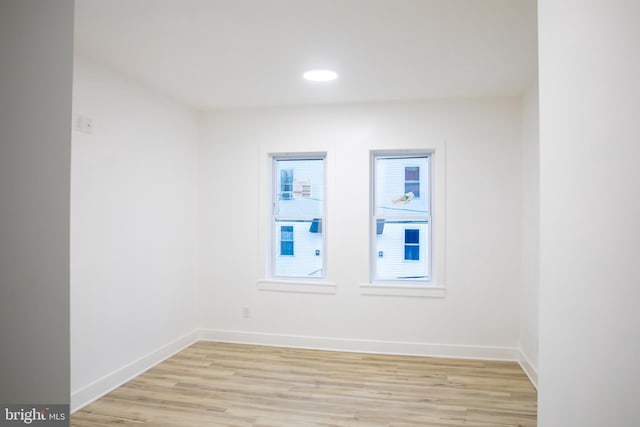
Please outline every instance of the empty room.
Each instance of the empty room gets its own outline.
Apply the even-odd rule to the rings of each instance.
[[[629,142],[638,109],[638,4],[629,1],[439,0],[83,0],[52,2],[8,2],[2,23],[6,47],[3,87],[16,108],[1,122],[8,142],[2,156],[3,201],[3,273],[8,278],[3,308],[24,339],[9,334],[2,356],[4,421],[25,421],[29,413],[50,413],[53,404],[71,426],[478,426],[634,426],[640,421],[633,408],[640,355],[632,262],[639,230],[637,144]],[[46,386],[20,379],[25,370],[51,382]],[[48,304],[32,306],[37,291]]]
[[[534,2],[309,1],[142,1],[110,2],[76,1],[71,202],[71,394],[74,425],[118,420],[225,425],[380,425],[395,424],[432,425],[493,424],[535,425],[536,391],[517,361],[535,373],[535,308],[533,236],[522,225],[536,210],[534,178],[536,148],[536,11]],[[440,361],[425,371],[384,359],[315,353],[297,358],[279,350],[269,356],[262,348],[212,345],[206,341],[368,353],[508,361],[488,365],[456,380],[469,366]],[[130,383],[138,392],[118,390],[85,408],[85,404],[194,342],[182,366],[155,385],[141,378]],[[303,73],[316,69],[335,71],[337,79],[327,81],[306,80]],[[207,368],[176,380],[171,394],[164,384],[184,369],[204,364]],[[520,259],[523,232],[529,253]],[[458,381],[465,385],[449,397]],[[520,277],[522,265],[532,277]]]

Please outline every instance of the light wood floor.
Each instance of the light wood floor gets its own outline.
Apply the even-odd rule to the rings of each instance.
[[[487,427],[510,426],[536,426],[536,392],[517,363],[347,353],[202,342],[198,342],[74,414],[71,418],[72,427],[115,426],[251,426],[255,427],[354,426],[468,426]]]

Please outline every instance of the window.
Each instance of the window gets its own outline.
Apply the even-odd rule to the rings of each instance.
[[[321,233],[322,231],[322,224],[321,219],[317,218],[314,218],[310,227],[309,232],[314,233]]]
[[[404,248],[404,260],[413,260],[418,261],[420,258],[419,254],[420,250],[419,237],[419,229],[404,229],[405,234],[404,241],[405,239]]]
[[[405,193],[413,193],[414,197],[419,198],[420,196],[420,166],[406,166],[405,169]]]
[[[294,237],[293,226],[280,226],[280,256],[294,256]]]
[[[297,155],[273,155],[273,173],[272,213],[271,276],[282,278],[324,278],[324,239],[323,234],[324,222],[324,167],[325,155]]]
[[[372,206],[371,237],[372,282],[386,281],[408,283],[430,281],[432,265],[431,254],[431,204],[430,153],[374,152],[372,156]]]
[[[293,193],[293,169],[281,169],[280,172],[280,191],[279,196],[281,200],[291,200]]]

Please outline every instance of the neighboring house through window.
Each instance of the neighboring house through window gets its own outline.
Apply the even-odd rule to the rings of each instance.
[[[272,215],[271,276],[285,278],[324,278],[325,253],[323,236],[325,200],[324,175],[325,154],[292,153],[272,155],[274,174],[272,201],[273,210]]]
[[[372,241],[371,246],[372,282],[396,281],[405,282],[428,282],[431,277],[431,241],[430,152],[399,152],[383,151],[372,153],[372,212],[371,231]]]

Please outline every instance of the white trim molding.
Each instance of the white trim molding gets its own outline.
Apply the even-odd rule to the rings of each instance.
[[[389,284],[368,283],[360,285],[360,295],[383,296],[395,296],[418,297],[444,298],[446,295],[446,288],[441,287],[414,285]]]
[[[103,396],[151,368],[198,341],[198,335],[197,331],[193,331],[137,359],[126,365],[79,389],[72,392],[70,398],[70,412],[73,413]]]
[[[304,281],[271,280],[258,280],[258,289],[264,291],[287,292],[303,293],[326,294],[336,294],[336,283],[332,282],[310,280]]]
[[[199,341],[209,341],[256,345],[349,352],[466,359],[512,361],[517,362],[537,389],[537,371],[521,349],[513,347],[485,346],[371,340],[293,335],[213,329],[197,329],[145,355],[91,383],[71,393],[71,404],[70,409],[72,414],[151,368]]]
[[[370,269],[369,273],[370,283],[360,285],[360,295],[395,296],[446,297],[446,196],[446,140],[432,142],[416,141],[403,143],[404,149],[398,149],[394,147],[379,146],[369,151],[370,159],[370,217],[372,221],[370,225]],[[375,175],[375,168],[374,163],[377,156],[400,156],[423,155],[429,157],[430,182],[429,191],[431,196],[429,214],[430,231],[431,237],[429,252],[431,259],[430,275],[429,279],[422,282],[418,281],[408,281],[388,282],[376,280],[375,266],[376,258],[375,241],[376,237],[375,208],[372,204],[375,202]]]
[[[518,361],[519,348],[506,347],[458,345],[412,342],[401,342],[308,336],[278,334],[212,329],[202,329],[199,334],[200,339],[206,341],[214,341],[253,345],[257,345],[337,351],[433,357],[458,358],[484,360]]]
[[[530,360],[522,350],[523,349],[519,349],[518,356],[518,362],[523,370],[524,371],[535,388],[538,389],[538,384],[537,386],[538,378],[538,373],[536,368]]]

